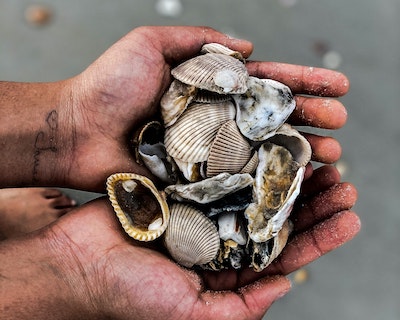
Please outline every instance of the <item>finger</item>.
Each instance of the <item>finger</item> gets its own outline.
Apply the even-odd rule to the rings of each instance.
[[[277,276],[262,279],[240,289],[238,294],[230,291],[207,291],[202,294],[196,309],[194,311],[195,314],[201,314],[203,319],[261,319],[272,303],[287,293],[291,288],[289,280],[281,276]]]
[[[294,230],[299,231],[307,229],[316,223],[329,217],[334,213],[347,210],[353,207],[357,199],[357,191],[355,187],[349,183],[340,183],[333,186],[327,190],[317,195],[308,201],[305,201],[293,214],[291,218],[294,225]]]
[[[188,58],[198,53],[205,43],[216,42],[238,51],[242,53],[244,57],[248,57],[251,53],[253,49],[252,43],[246,40],[236,39],[208,27],[171,26],[167,27],[141,27],[134,30],[135,33],[139,33],[145,35],[147,39],[152,40],[152,43],[158,42],[162,52],[168,62],[177,62]]]
[[[315,194],[325,190],[334,185],[339,183],[341,178],[338,170],[333,166],[329,165],[325,165],[314,170],[311,177],[303,182],[301,192],[301,197],[307,197]]]
[[[270,62],[254,62],[248,61],[247,67],[251,75],[261,78],[270,78],[283,83],[290,87],[293,93],[298,93],[329,97],[337,97],[342,96],[348,92],[349,88],[349,81],[346,76],[339,72],[326,69],[303,66],[293,65],[284,63]]]
[[[347,112],[344,106],[339,101],[332,99],[313,98],[301,96],[295,96],[296,102],[296,107],[289,119],[289,122],[294,125],[303,125],[327,129],[339,129],[347,122]]]
[[[361,225],[359,218],[353,211],[342,211],[301,234],[296,235],[286,246],[279,257],[265,270],[270,273],[288,274],[296,270],[317,259],[323,255],[339,247],[353,238],[359,232]]]
[[[315,134],[306,133],[302,133],[310,143],[312,150],[312,155],[311,159],[318,162],[329,164],[333,163],[340,159],[342,151],[341,147],[338,141],[331,137],[315,135]]]

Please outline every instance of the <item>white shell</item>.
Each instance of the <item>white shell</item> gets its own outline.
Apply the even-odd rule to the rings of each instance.
[[[249,77],[248,84],[248,90],[245,94],[239,95],[233,95],[235,101],[237,106],[237,110],[236,121],[241,132],[244,136],[254,141],[262,141],[272,136],[275,132],[286,120],[293,111],[295,107],[295,101],[289,87],[279,82],[268,79],[260,79],[253,77]]]
[[[110,201],[119,220],[126,233],[134,239],[142,241],[151,241],[157,238],[164,232],[167,227],[170,214],[168,206],[165,197],[156,188],[150,179],[133,173],[117,173],[108,177],[106,185]]]
[[[211,145],[221,125],[229,120],[234,119],[235,113],[235,109],[234,104],[228,101],[224,103],[216,105],[210,104],[193,104],[184,112],[174,125],[166,129],[165,136],[165,146],[169,155],[176,159],[186,162],[194,163],[206,161],[208,157]]]
[[[170,185],[165,188],[165,192],[174,199],[180,201],[194,201],[192,202],[203,204],[218,200],[229,194],[233,193],[250,185],[253,183],[253,177],[249,174],[237,174],[231,175],[227,173],[221,173],[219,175],[196,182],[188,184],[182,184]]]
[[[217,53],[208,53],[193,58],[184,62],[173,69],[171,73],[175,78],[184,83],[194,86],[198,88],[223,94],[231,93],[236,93],[240,94],[246,92],[247,86],[248,73],[244,63],[237,59],[228,55]]]
[[[245,215],[248,220],[248,232],[251,239],[256,242],[264,242],[277,235],[290,213],[295,200],[300,191],[301,183],[303,179],[305,168],[300,166],[293,160],[289,151],[282,147],[266,142],[259,148],[259,165],[256,171],[255,183],[253,191],[253,202],[249,205],[245,211]]]
[[[171,216],[168,228],[165,233],[164,243],[167,249],[176,262],[183,266],[190,268],[194,265],[206,264],[215,258],[218,252],[220,245],[220,238],[216,226],[200,211],[188,205],[175,203],[171,207]]]
[[[238,213],[234,212],[229,212],[218,215],[218,230],[220,238],[225,241],[229,240],[233,240],[235,242],[240,245],[244,245],[247,243],[247,239],[246,230],[239,220]]]
[[[221,126],[211,146],[207,163],[207,168],[206,173],[207,177],[215,176],[223,172],[231,173],[232,174],[240,172],[250,159],[251,155],[251,146],[244,137],[240,133],[234,120],[230,120]]]

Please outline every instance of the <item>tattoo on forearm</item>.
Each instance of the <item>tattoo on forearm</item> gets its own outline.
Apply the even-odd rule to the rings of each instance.
[[[42,130],[37,133],[34,144],[34,153],[33,176],[32,180],[35,185],[39,180],[39,175],[40,157],[44,152],[48,152],[55,153],[58,151],[57,144],[58,118],[58,114],[56,110],[52,110],[46,117],[46,127]]]

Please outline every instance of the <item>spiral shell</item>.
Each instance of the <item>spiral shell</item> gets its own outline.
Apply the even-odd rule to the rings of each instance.
[[[175,203],[171,207],[171,216],[168,227],[165,233],[164,241],[166,247],[173,258],[177,262],[181,265],[189,268],[195,265],[200,265],[205,264],[214,259],[218,252],[220,245],[220,240],[217,228],[202,212],[188,205]]]

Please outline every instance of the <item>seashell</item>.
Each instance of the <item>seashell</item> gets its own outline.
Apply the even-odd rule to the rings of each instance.
[[[175,162],[180,171],[186,179],[190,182],[195,182],[200,180],[205,177],[202,174],[202,169],[203,163],[195,163],[185,162],[175,158]]]
[[[258,157],[258,153],[259,152],[255,151],[247,163],[241,170],[239,173],[247,173],[251,174],[255,171],[257,167],[259,162]]]
[[[240,245],[245,245],[247,242],[247,237],[245,229],[238,216],[238,212],[228,212],[222,214],[218,216],[218,228],[219,236],[223,241],[232,240]]]
[[[233,101],[230,95],[220,94],[213,92],[205,90],[198,90],[193,98],[193,102],[203,103],[210,104],[215,104],[222,103],[228,101]]]
[[[216,135],[211,146],[207,163],[206,176],[209,177],[217,175],[220,173],[225,172],[233,174],[239,172],[248,162],[251,156],[251,146],[244,137],[240,133],[234,120],[230,120],[221,126]]]
[[[243,62],[245,61],[241,53],[237,51],[232,50],[229,48],[221,44],[217,43],[207,43],[202,46],[201,53],[215,53],[228,55],[240,60]]]
[[[185,84],[177,80],[174,80],[167,91],[163,96],[160,102],[162,119],[166,128],[167,127],[173,125],[180,116],[186,109],[196,94],[197,88]]]
[[[233,95],[237,108],[236,122],[242,134],[246,137],[254,141],[262,141],[272,136],[275,132],[286,120],[293,111],[295,107],[295,100],[289,88],[280,82],[268,79],[260,79],[250,76],[247,84],[249,88],[245,94],[239,95]]]
[[[259,243],[253,241],[251,245],[252,253],[252,260],[251,264],[253,268],[256,272],[259,272],[266,268],[281,252],[285,246],[287,242],[289,236],[292,229],[292,226],[289,220],[286,220],[281,229],[276,236],[265,242]]]
[[[304,175],[305,168],[300,166],[292,157],[289,151],[282,147],[266,142],[259,148],[259,165],[256,171],[255,183],[253,191],[253,202],[249,205],[245,211],[245,215],[248,220],[248,232],[251,239],[256,242],[264,242],[277,235],[289,215],[295,200],[300,191],[300,188]]]
[[[156,121],[151,121],[140,128],[134,135],[132,139],[132,144],[134,149],[136,160],[139,164],[143,164],[158,178],[167,183],[171,184],[177,182],[177,171],[170,157],[167,153],[163,142],[164,132],[164,128],[160,122]]]
[[[210,104],[193,104],[186,110],[173,126],[166,129],[165,136],[165,146],[168,153],[172,157],[181,161],[193,163],[202,162],[207,160],[212,143],[221,125],[229,120],[234,119],[235,113],[235,108],[232,102],[224,102],[226,103],[216,105]]]
[[[172,199],[179,201],[188,201],[203,204],[218,200],[228,195],[244,188],[252,184],[254,180],[250,174],[236,174],[232,175],[228,173],[221,173],[219,175],[196,182],[188,184],[179,184],[167,186],[164,190]]]
[[[216,258],[212,261],[207,264],[202,266],[203,268],[215,271],[219,271],[223,269],[233,268],[238,269],[242,268],[243,263],[246,259],[247,251],[246,253],[245,247],[232,240],[227,240],[222,243],[219,251]]]
[[[110,201],[119,220],[126,233],[134,239],[142,241],[150,241],[156,239],[164,232],[167,227],[169,218],[169,209],[164,195],[158,191],[150,179],[133,173],[117,173],[108,177],[106,185]]]
[[[239,94],[246,93],[247,85],[248,73],[244,63],[237,59],[228,55],[217,53],[205,53],[207,54],[197,56],[184,62],[173,69],[171,73],[175,78],[184,83],[202,89],[223,94],[231,93]]]
[[[173,203],[171,207],[171,216],[168,227],[165,233],[164,241],[166,247],[173,258],[177,262],[181,265],[189,268],[195,265],[200,265],[208,263],[216,257],[220,246],[220,240],[217,228],[202,212],[186,204]]]
[[[289,150],[295,160],[302,166],[306,166],[309,161],[311,160],[312,150],[310,145],[306,138],[290,125],[285,123],[276,131],[275,135],[268,139],[273,143],[284,147]]]

